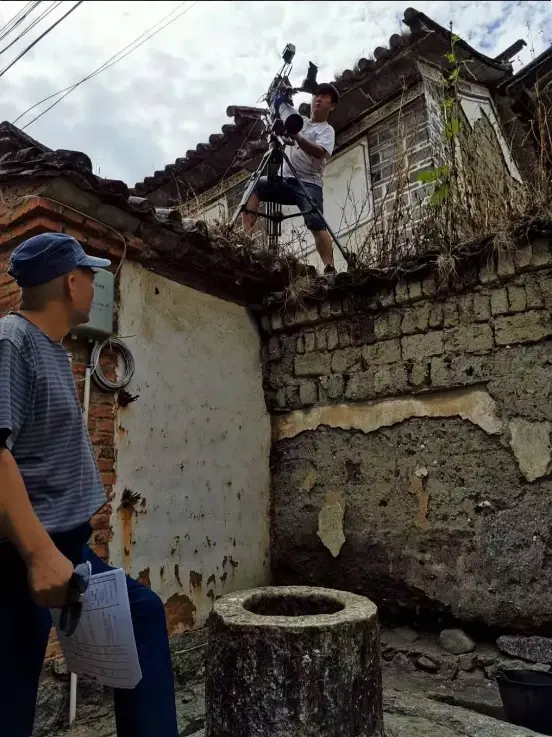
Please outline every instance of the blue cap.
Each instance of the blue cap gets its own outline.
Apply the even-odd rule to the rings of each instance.
[[[19,286],[26,288],[41,286],[53,280],[78,268],[102,269],[111,265],[110,260],[88,256],[78,241],[71,236],[62,233],[52,232],[35,236],[21,243],[12,253],[8,270],[8,274],[14,277]]]

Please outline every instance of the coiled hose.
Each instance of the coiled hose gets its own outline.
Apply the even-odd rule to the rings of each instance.
[[[114,392],[127,386],[133,377],[135,370],[135,364],[133,356],[126,344],[120,338],[109,338],[101,342],[96,342],[91,353],[92,379],[100,389],[106,392]],[[101,353],[107,346],[119,354],[123,362],[124,369],[120,380],[113,382],[107,379],[101,370],[100,359]]]

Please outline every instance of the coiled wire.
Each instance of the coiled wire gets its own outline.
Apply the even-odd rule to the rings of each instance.
[[[92,378],[98,387],[105,392],[114,392],[127,386],[133,377],[135,370],[135,362],[132,353],[123,341],[118,338],[109,338],[101,342],[96,342],[92,350],[90,363],[92,368]],[[101,369],[100,360],[100,356],[102,352],[107,346],[119,354],[122,359],[124,368],[121,379],[118,381],[113,382],[107,379]]]

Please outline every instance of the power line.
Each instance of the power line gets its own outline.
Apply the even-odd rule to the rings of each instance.
[[[83,82],[87,81],[111,66],[119,60],[115,57],[118,57],[130,47],[133,46],[157,26],[177,11],[181,6],[186,4],[186,0],[176,7],[155,24],[148,29],[135,39],[113,55],[95,70],[80,81],[54,93],[46,97],[29,107],[14,120],[12,124],[16,123],[29,112],[38,106],[47,101],[64,93],[69,93]],[[193,3],[188,10],[192,8],[197,3]],[[52,104],[44,113],[51,109]],[[27,125],[30,125],[37,117]],[[66,96],[65,94],[59,101]]]
[[[29,2],[21,9],[8,21],[0,28],[0,39],[3,38],[22,22],[25,18],[34,8],[38,6],[39,2]]]
[[[0,71],[0,78],[11,68],[41,40],[47,35],[68,16],[81,5],[84,0],[80,0],[70,9],[53,24],[48,28],[21,52],[16,58]]]
[[[30,111],[39,105],[59,95],[63,96],[22,128],[23,130],[30,125],[56,105],[81,84],[93,78],[127,56],[144,43],[191,9],[197,3],[195,2],[184,11],[170,21],[164,26],[148,36],[142,42],[135,46],[141,39],[167,18],[172,15],[181,7],[187,3],[183,2],[130,43],[108,59],[98,68],[78,82],[72,85],[44,98],[26,110],[13,121],[14,124]],[[129,47],[133,47],[127,53],[123,54]]]
[[[15,44],[25,35],[31,30],[61,4],[62,0],[57,0],[54,2],[52,2],[50,6],[45,10],[28,26],[13,40],[5,47],[0,50],[0,55],[2,54],[10,48]]]
[[[96,76],[114,65],[126,57],[141,46],[147,41],[156,35],[192,9],[198,2],[194,2],[173,18],[156,30],[152,32],[152,30],[182,7],[187,2],[182,2],[174,9],[130,43],[108,59],[102,65],[85,77],[76,83],[51,95],[36,103],[21,114],[13,121],[14,124],[34,108],[52,98],[61,95],[63,95],[21,128],[24,130],[58,104],[80,85]]]
[[[15,28],[23,22],[30,13],[40,4],[41,0],[34,2],[29,2],[12,17],[0,30],[0,40],[1,40],[11,33]]]

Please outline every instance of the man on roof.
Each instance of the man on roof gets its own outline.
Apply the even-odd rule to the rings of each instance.
[[[295,144],[286,147],[286,152],[302,183],[322,214],[323,212],[323,176],[327,158],[332,155],[335,143],[335,131],[328,121],[329,116],[339,102],[339,95],[337,89],[329,83],[320,83],[312,99],[310,119],[305,117],[301,132],[291,137]],[[323,220],[312,208],[289,166],[284,161],[281,178],[269,181],[266,177],[261,177],[242,214],[242,220],[245,232],[250,232],[254,227],[260,202],[268,201],[290,206],[296,206],[303,215],[305,225],[312,233],[318,253],[324,265],[324,273],[330,275],[335,273],[332,239]]]

